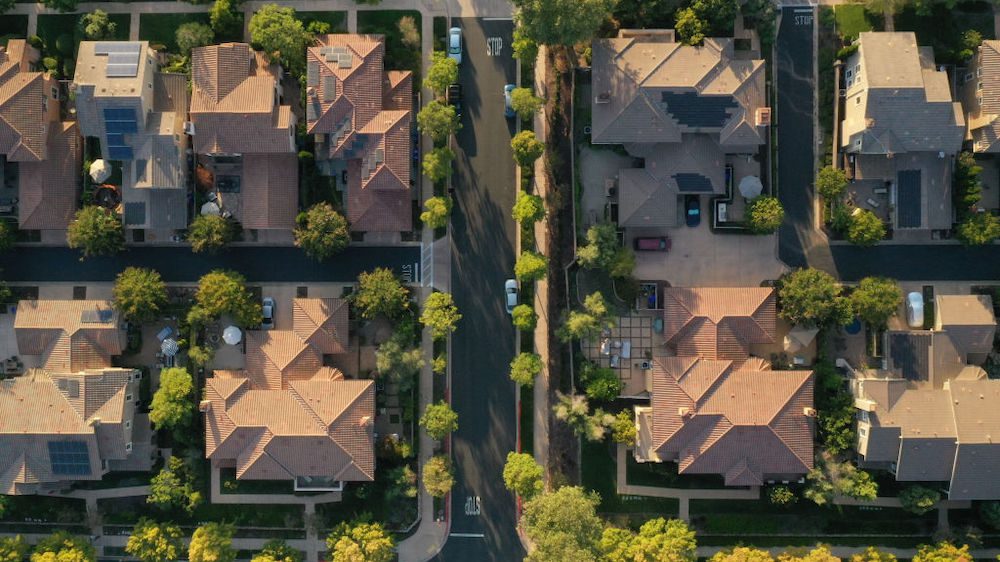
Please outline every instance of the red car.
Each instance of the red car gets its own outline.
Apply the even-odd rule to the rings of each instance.
[[[634,239],[633,243],[635,251],[659,251],[666,252],[671,249],[672,241],[667,237],[639,237]]]

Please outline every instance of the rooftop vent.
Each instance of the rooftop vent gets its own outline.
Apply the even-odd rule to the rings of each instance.
[[[605,104],[610,102],[610,92],[601,92],[595,97],[594,104]]]

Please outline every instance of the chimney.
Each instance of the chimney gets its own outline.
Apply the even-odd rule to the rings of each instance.
[[[209,400],[201,400],[199,404],[199,411],[203,413],[208,413],[211,409],[211,401]]]
[[[767,107],[761,107],[756,109],[755,114],[755,122],[756,126],[761,127],[766,126],[770,126],[772,121],[772,117],[771,108]]]
[[[817,416],[817,410],[811,407],[807,407],[803,408],[803,414],[807,417],[813,418]]]
[[[362,427],[367,427],[371,425],[372,425],[373,421],[371,416],[364,416],[359,419],[359,426]]]
[[[610,102],[610,92],[601,92],[595,96],[594,104],[606,104]]]
[[[688,419],[693,418],[695,414],[695,411],[689,408],[685,407],[678,407],[678,415],[683,418]]]
[[[88,421],[88,425],[91,427],[98,427],[101,423],[101,418],[98,416],[94,416]]]

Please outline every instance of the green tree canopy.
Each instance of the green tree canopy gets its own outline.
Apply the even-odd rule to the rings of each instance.
[[[448,457],[441,455],[436,455],[427,460],[424,465],[422,471],[422,475],[423,485],[428,494],[434,497],[443,497],[451,490],[454,485],[454,478],[452,464]]]
[[[158,523],[148,518],[142,517],[136,524],[124,548],[127,553],[143,562],[173,562],[180,558],[183,546],[182,540],[183,534],[179,527],[170,523]]]
[[[113,291],[114,307],[129,321],[141,324],[156,319],[163,311],[167,304],[167,294],[166,287],[159,273],[155,270],[136,267],[128,267],[117,275]]]
[[[538,354],[527,352],[521,352],[510,362],[510,376],[513,381],[522,386],[529,387],[533,385],[536,376],[541,372],[543,365],[541,358]]]
[[[635,445],[637,437],[637,429],[634,417],[634,412],[630,407],[621,411],[615,416],[614,421],[611,425],[612,440],[617,443],[621,443],[630,446]]]
[[[855,312],[862,320],[880,328],[885,327],[888,320],[897,310],[902,299],[902,293],[898,284],[893,280],[882,277],[867,277],[860,280],[858,287],[850,294],[850,301]]]
[[[979,513],[982,520],[991,528],[995,530],[1000,530],[1000,501],[986,501],[979,504]]]
[[[815,186],[818,193],[825,199],[829,201],[833,201],[838,200],[845,190],[848,184],[848,179],[846,173],[842,170],[829,165],[819,170],[815,182]]]
[[[511,146],[514,158],[520,167],[526,167],[532,165],[544,152],[545,145],[540,141],[532,130],[522,130],[513,137],[511,141]]]
[[[189,547],[188,554],[189,562],[235,562],[237,552],[232,543],[236,528],[231,524],[211,522],[198,527],[193,534]]]
[[[447,226],[452,206],[452,199],[448,196],[435,196],[427,199],[424,203],[424,211],[420,214],[420,219],[427,227],[435,229]]]
[[[544,487],[543,477],[544,473],[543,469],[530,454],[523,453],[509,452],[507,456],[503,472],[504,483],[507,489],[522,497],[526,501],[543,491]]]
[[[605,553],[607,562],[633,562],[637,560],[661,560],[673,562],[693,562],[697,559],[695,533],[683,520],[656,518],[645,522],[637,533],[611,527],[604,529],[601,540],[601,548]]]
[[[623,385],[618,375],[613,369],[605,367],[601,367],[587,360],[583,365],[580,371],[580,380],[584,387],[586,396],[591,400],[606,401],[610,401],[616,399],[621,392]]]
[[[72,248],[81,250],[83,258],[94,256],[114,254],[124,249],[124,233],[122,224],[117,214],[108,211],[96,205],[88,205],[77,211],[74,219],[67,229],[67,245]]]
[[[75,11],[79,0],[42,0],[42,4],[49,8],[65,13]]]
[[[189,226],[187,234],[187,239],[195,253],[214,253],[234,241],[238,234],[238,228],[234,220],[217,215],[198,215]]]
[[[855,445],[856,436],[854,428],[856,412],[851,400],[843,399],[820,410],[817,422],[820,438],[827,450],[833,454],[839,454],[852,449]],[[840,396],[846,397],[849,395],[841,394]]]
[[[780,554],[777,562],[841,562],[841,559],[833,555],[827,547],[823,546],[817,546],[817,547],[802,555],[787,553]]]
[[[432,61],[423,82],[423,86],[432,91],[435,95],[440,97],[444,95],[449,85],[458,82],[458,62],[454,59],[450,57],[443,51],[434,51],[432,54]]]
[[[190,469],[181,458],[173,456],[168,459],[165,467],[150,480],[150,494],[147,498],[147,502],[165,510],[173,508],[180,508],[190,514],[203,502],[202,494],[195,489],[195,476]]]
[[[511,91],[511,106],[520,119],[527,119],[533,117],[541,107],[544,102],[541,98],[536,96],[531,88],[519,87]]]
[[[385,530],[381,523],[361,522],[342,523],[335,527],[326,540],[329,551],[333,562],[391,562],[395,556],[394,550],[395,542],[392,535]]]
[[[459,312],[450,293],[440,292],[435,291],[428,296],[424,303],[424,308],[421,315],[420,322],[430,329],[434,339],[443,339],[454,332],[462,316]]]
[[[161,371],[160,378],[160,384],[151,401],[149,417],[156,429],[170,429],[188,426],[193,416],[195,405],[193,399],[194,384],[192,376],[183,368],[166,368]]]
[[[700,45],[704,40],[708,25],[698,14],[693,8],[688,7],[677,11],[675,29],[678,36],[682,43],[689,45]]]
[[[381,314],[390,318],[399,318],[409,307],[409,291],[389,268],[376,268],[374,271],[360,273],[358,280],[358,289],[354,294],[353,303],[362,318],[371,319]]]
[[[604,525],[595,512],[600,499],[596,494],[574,486],[565,486],[556,490],[539,494],[525,504],[522,522],[525,534],[535,547],[526,560],[530,562],[600,560],[602,555],[600,541]]]
[[[878,487],[868,472],[859,469],[849,462],[838,461],[829,454],[824,452],[817,456],[815,467],[806,476],[807,485],[802,496],[820,505],[826,505],[832,502],[837,495],[857,499],[871,501],[877,497]]]
[[[217,36],[221,38],[232,37],[239,34],[242,30],[242,19],[234,9],[232,0],[215,0],[209,14],[211,27]]]
[[[213,29],[210,26],[200,22],[188,22],[180,25],[176,30],[175,35],[175,39],[181,54],[185,56],[189,55],[192,49],[213,44],[215,40]]]
[[[537,315],[534,309],[530,304],[523,303],[515,306],[512,312],[512,320],[515,327],[520,331],[533,331],[537,322]]]
[[[970,553],[968,545],[957,546],[954,544],[943,540],[936,545],[921,545],[916,555],[912,558],[912,562],[973,562],[974,558]]]
[[[247,289],[245,277],[235,271],[221,270],[215,270],[201,277],[196,295],[196,310],[192,310],[193,316],[189,313],[189,319],[212,319],[227,315],[233,318],[234,322],[243,327],[255,326],[260,324],[262,317],[262,311],[261,304],[254,299],[252,293]]]
[[[301,21],[296,18],[294,9],[273,4],[267,4],[258,9],[251,18],[249,25],[250,36],[253,44],[268,55],[273,61],[277,61],[294,76],[302,76],[305,72],[306,51],[314,38],[304,27]]]
[[[855,212],[852,213],[846,236],[848,240],[853,244],[864,247],[875,245],[885,237],[886,230],[884,222],[870,210],[858,208]]]
[[[974,213],[967,216],[959,225],[957,229],[957,235],[960,240],[967,245],[981,245],[988,244],[1000,236],[1000,219],[989,213]]]
[[[548,269],[548,259],[542,254],[528,250],[524,250],[518,258],[515,264],[514,271],[515,275],[519,281],[526,282],[531,282],[541,280],[547,275]]]
[[[849,301],[841,293],[841,288],[833,277],[820,270],[810,268],[796,270],[780,280],[778,293],[779,305],[779,315],[792,323],[810,326],[835,325],[845,325],[851,321],[852,313]]]
[[[927,513],[933,509],[941,498],[941,494],[937,490],[923,486],[917,485],[912,485],[903,489],[899,496],[903,509],[915,514],[920,515]]]
[[[897,562],[897,557],[893,554],[880,550],[875,547],[869,547],[863,552],[852,555],[848,562]]]
[[[389,471],[387,480],[391,483],[391,487],[386,491],[386,496],[389,501],[397,501],[406,498],[415,498],[420,494],[417,485],[417,474],[408,464],[394,468]]]
[[[594,292],[584,298],[584,311],[574,310],[569,311],[557,335],[565,341],[576,339],[584,339],[596,336],[603,328],[613,326],[614,322],[609,312],[603,296],[600,292]]]
[[[420,132],[431,136],[436,144],[443,145],[451,135],[457,132],[461,127],[460,119],[454,107],[437,100],[432,100],[417,113],[417,125]]]
[[[718,552],[709,559],[708,562],[772,562],[775,560],[768,551],[750,547],[741,547],[743,546],[725,550]]]
[[[406,392],[412,389],[414,376],[424,366],[423,354],[420,348],[414,347],[411,336],[397,331],[386,341],[380,344],[376,352],[376,367],[380,375],[386,376],[399,386],[401,392]]]
[[[983,169],[976,161],[973,153],[969,151],[963,151],[957,156],[953,177],[953,183],[954,191],[953,198],[959,220],[962,221],[968,217],[977,206],[981,198],[982,186],[980,175]]]
[[[748,206],[747,214],[748,216],[747,221],[750,230],[757,234],[769,234],[775,232],[780,226],[784,218],[784,210],[778,198],[770,196],[760,196],[753,199]]]
[[[30,562],[96,562],[96,550],[85,537],[76,536],[66,531],[58,531],[42,539],[36,544],[30,557]]]
[[[522,30],[524,36],[540,44],[569,46],[592,39],[603,22],[609,18],[618,0],[513,0],[515,11],[515,20],[518,29]]]
[[[702,20],[706,22],[706,33],[713,37],[730,36],[733,32],[735,19],[739,11],[739,0],[695,0],[691,3],[691,7]]]
[[[302,552],[289,546],[283,539],[275,539],[265,543],[261,551],[252,557],[251,562],[302,562],[303,558]]]
[[[612,222],[603,222],[590,226],[586,233],[586,244],[577,249],[577,260],[584,267],[606,269],[612,264],[617,254],[622,248],[617,236],[617,228]]]
[[[787,485],[776,485],[769,488],[767,494],[769,502],[774,505],[785,506],[795,503],[797,498],[793,491]]]
[[[16,238],[16,227],[11,222],[4,220],[0,220],[0,253],[6,252],[13,248]]]
[[[316,204],[297,216],[294,232],[295,245],[301,248],[310,257],[318,261],[323,261],[347,248],[351,239],[347,220],[327,202],[322,202]]]
[[[423,154],[422,167],[423,173],[431,179],[435,184],[443,181],[451,175],[452,171],[452,163],[455,156],[453,151],[448,146],[439,146]]]
[[[590,414],[588,401],[584,395],[567,395],[557,391],[556,395],[557,401],[552,407],[553,415],[559,420],[563,422],[576,434],[584,437],[591,441],[599,441],[605,437],[608,427],[615,425],[616,417],[599,409]]]
[[[111,20],[108,14],[104,10],[97,9],[92,12],[84,15],[80,18],[80,25],[84,38],[91,41],[106,40],[114,39],[115,33],[117,28],[117,24]]]
[[[538,52],[538,44],[531,38],[526,35],[522,28],[518,26],[514,30],[513,34],[512,49],[514,58],[523,62],[536,60]]]
[[[516,222],[523,224],[532,224],[544,218],[546,213],[544,202],[541,197],[520,191],[512,211],[512,216]]]
[[[424,428],[431,437],[436,440],[442,440],[450,433],[455,432],[458,428],[458,414],[452,409],[448,403],[442,400],[436,403],[432,403],[427,405],[424,412],[419,421],[419,425]]]
[[[22,562],[28,554],[30,547],[20,535],[0,538],[0,562]]]

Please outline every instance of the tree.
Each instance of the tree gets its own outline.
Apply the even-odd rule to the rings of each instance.
[[[376,367],[380,375],[386,376],[399,386],[401,392],[409,391],[413,386],[413,377],[424,366],[423,354],[420,348],[412,346],[412,338],[407,334],[396,332],[386,341],[380,344],[376,352]]]
[[[987,525],[995,530],[1000,529],[1000,501],[987,501],[980,503],[979,508],[980,517]]]
[[[522,120],[532,118],[545,102],[539,97],[535,96],[532,88],[519,87],[511,91],[511,107]]]
[[[815,187],[820,196],[826,200],[832,202],[838,200],[845,190],[848,184],[848,179],[845,171],[832,166],[827,166],[819,170],[815,182]]]
[[[601,401],[610,401],[616,399],[621,392],[623,385],[618,375],[613,369],[599,366],[591,362],[586,361],[581,369],[580,378],[585,390],[585,394],[589,399]]]
[[[885,223],[870,210],[858,208],[852,213],[846,236],[849,242],[856,245],[864,247],[875,245],[885,237]]]
[[[11,10],[16,6],[16,0],[0,0],[0,15],[8,13]]]
[[[632,409],[626,409],[621,411],[615,416],[614,421],[611,425],[612,441],[630,446],[635,445],[637,437],[637,429],[634,417],[634,413]]]
[[[332,32],[332,27],[329,22],[317,20],[311,20],[306,23],[306,31],[315,37],[321,35],[325,35]]]
[[[194,384],[192,376],[183,368],[165,368],[160,375],[160,384],[151,401],[149,418],[156,429],[186,427],[192,419],[194,411],[194,403],[192,399]]]
[[[187,239],[195,253],[203,252],[213,254],[233,241],[238,234],[236,224],[233,220],[219,215],[199,215],[191,223],[188,228]]]
[[[753,199],[748,206],[747,212],[749,229],[754,233],[759,234],[769,234],[775,232],[780,226],[784,218],[784,210],[778,198],[770,196],[760,196]]]
[[[273,4],[266,4],[256,11],[250,20],[249,29],[252,43],[268,55],[272,61],[277,61],[295,77],[304,75],[306,52],[314,38],[304,27],[301,21],[296,18],[294,9]]]
[[[251,562],[302,562],[303,557],[302,552],[289,546],[283,539],[274,539],[265,543],[261,551],[252,557]]]
[[[295,245],[303,250],[310,257],[318,261],[323,261],[347,248],[351,239],[347,220],[327,202],[322,202],[314,205],[306,211],[299,214],[296,219],[296,227],[294,231]]]
[[[875,547],[869,547],[862,553],[858,553],[851,556],[848,562],[897,562],[897,557],[893,554],[882,551]]]
[[[15,233],[16,227],[9,222],[4,220],[0,220],[0,253],[6,252],[13,248],[16,238]]]
[[[449,217],[452,207],[452,201],[450,197],[446,196],[435,196],[427,199],[424,204],[424,211],[420,214],[420,219],[427,227],[435,229],[447,227]]]
[[[974,558],[970,553],[968,545],[957,546],[947,541],[943,541],[935,545],[921,545],[916,555],[912,558],[912,562],[973,562]]]
[[[708,562],[773,562],[774,558],[767,551],[754,548],[741,546],[718,552],[710,558]]]
[[[571,46],[583,41],[588,41],[594,37],[599,27],[609,18],[618,0],[514,0],[516,29],[521,29],[526,37],[540,44]]]
[[[699,45],[704,41],[707,25],[698,15],[695,10],[689,7],[677,11],[675,29],[679,38],[684,44],[691,45]]]
[[[42,3],[47,7],[63,13],[76,11],[78,0],[43,0]]]
[[[30,557],[31,562],[96,562],[96,551],[86,538],[73,535],[66,531],[58,531],[40,540],[36,544]]]
[[[513,137],[511,141],[511,146],[514,158],[518,165],[522,167],[526,167],[533,164],[544,152],[545,147],[532,130],[522,130]]]
[[[436,184],[445,180],[452,174],[452,163],[455,156],[453,151],[446,146],[440,146],[435,148],[424,154],[422,162],[422,172]]]
[[[437,340],[442,339],[453,333],[462,317],[458,310],[450,293],[438,292],[433,292],[425,301],[420,320],[426,327],[430,328],[433,338]]]
[[[841,562],[841,559],[833,555],[827,547],[823,546],[819,546],[801,556],[786,553],[779,555],[778,562]]]
[[[436,455],[427,460],[424,465],[422,471],[422,475],[423,485],[428,494],[434,497],[443,497],[451,490],[454,485],[454,479],[451,461],[446,457],[442,455]]]
[[[128,267],[117,275],[113,291],[114,307],[130,322],[142,324],[158,318],[166,306],[168,301],[166,287],[159,273],[155,270],[135,267]]]
[[[936,490],[924,486],[916,485],[911,485],[902,490],[899,496],[903,509],[918,515],[922,515],[932,510],[941,498],[941,494]]]
[[[387,268],[376,268],[374,271],[360,273],[358,280],[358,289],[354,294],[353,303],[362,318],[371,319],[381,314],[390,318],[399,318],[409,307],[409,292],[391,270]]]
[[[851,400],[843,400],[819,411],[817,424],[821,440],[829,452],[836,455],[852,449],[855,445],[856,434],[854,429],[855,409]],[[838,396],[847,397],[846,393]]]
[[[645,522],[637,533],[611,527],[604,529],[601,540],[601,546],[608,562],[633,562],[639,560],[661,560],[673,562],[693,562],[697,560],[695,534],[683,520],[656,518]]]
[[[108,14],[102,10],[98,9],[90,13],[83,15],[80,20],[80,25],[85,39],[92,41],[113,39],[117,28],[117,24],[111,20]]]
[[[182,538],[183,534],[179,527],[170,523],[159,523],[144,517],[139,519],[128,539],[125,549],[127,553],[144,562],[172,562],[179,559],[183,548]]]
[[[108,211],[98,206],[88,205],[77,211],[74,220],[67,228],[67,244],[70,248],[81,249],[83,258],[94,256],[114,254],[124,249],[124,233],[122,224],[117,214]]]
[[[233,8],[232,0],[216,0],[209,12],[211,28],[218,37],[222,38],[236,36],[242,31],[242,19]]]
[[[527,501],[543,491],[544,487],[543,477],[544,473],[543,469],[530,454],[523,453],[509,452],[507,456],[503,472],[504,483],[507,488]]]
[[[713,37],[730,35],[733,31],[734,22],[740,8],[738,0],[694,0],[690,6],[695,11],[699,18],[706,22],[706,31]]]
[[[897,283],[893,280],[882,277],[867,277],[860,280],[858,287],[850,294],[850,300],[855,313],[864,321],[878,328],[884,328],[888,320],[897,310],[902,299],[902,293]]]
[[[424,412],[419,421],[419,425],[423,427],[432,438],[436,440],[442,440],[450,433],[455,432],[458,428],[458,414],[452,410],[448,403],[442,400],[437,403],[432,403],[427,405]]]
[[[401,41],[403,45],[411,49],[417,50],[421,48],[420,39],[420,32],[417,27],[415,20],[412,16],[404,16],[396,23],[401,36]]]
[[[335,527],[326,540],[327,546],[330,551],[332,562],[390,562],[394,557],[395,542],[391,534],[386,531],[381,523],[362,522],[342,523]]]
[[[445,374],[447,371],[447,355],[443,352],[434,357],[432,361],[432,371],[436,374]]]
[[[557,333],[562,340],[567,341],[574,339],[584,339],[593,337],[600,333],[603,328],[615,326],[609,312],[603,296],[600,292],[595,292],[584,298],[584,311],[570,310]]]
[[[30,547],[19,534],[15,536],[9,536],[0,538],[0,561],[5,562],[22,562],[27,555]]]
[[[168,459],[165,467],[150,480],[150,494],[147,498],[147,502],[163,509],[178,507],[191,514],[203,500],[202,494],[195,489],[194,480],[194,474],[181,458],[173,456]]]
[[[864,0],[865,9],[870,12],[879,16],[890,18],[897,13],[907,4],[906,0]]]
[[[208,25],[198,22],[189,22],[180,25],[176,30],[175,35],[176,42],[181,54],[185,56],[189,55],[192,49],[213,44],[215,39],[213,29]]]
[[[513,207],[512,214],[513,219],[520,224],[532,224],[544,218],[546,214],[544,203],[541,197],[521,191]]]
[[[778,295],[780,316],[792,323],[810,326],[837,325],[844,325],[850,322],[853,316],[850,309],[850,303],[841,293],[841,289],[833,277],[820,270],[809,268],[796,270],[781,279],[779,283]]]
[[[526,282],[531,282],[540,280],[546,277],[548,270],[548,260],[544,255],[528,250],[524,250],[518,258],[515,264],[514,271],[515,275],[519,281]]]
[[[603,222],[590,226],[586,233],[587,244],[577,249],[577,260],[584,267],[594,269],[599,268],[604,269],[609,267],[613,262],[617,253],[622,247],[618,239],[617,228],[613,223]]]
[[[774,505],[785,506],[795,503],[797,499],[795,495],[789,487],[785,485],[776,485],[771,487],[770,487],[767,494],[769,502]]]
[[[451,135],[457,132],[461,127],[460,119],[454,107],[437,100],[432,100],[417,113],[417,122],[418,128],[421,133],[430,135],[436,144],[441,145],[445,143]]]
[[[1000,219],[989,213],[975,213],[967,216],[959,225],[957,229],[957,236],[965,245],[981,245],[988,244],[1000,236]]]
[[[198,527],[193,534],[189,547],[188,556],[189,562],[234,562],[237,552],[231,543],[235,532],[235,527],[231,524],[211,522]]]
[[[874,500],[877,496],[878,487],[868,472],[858,469],[851,463],[838,461],[828,453],[824,452],[817,456],[815,466],[806,476],[807,486],[803,493],[804,497],[813,501],[818,505],[825,505],[831,502],[838,495],[869,501]]]
[[[525,560],[532,562],[585,560],[599,560],[602,554],[600,541],[604,524],[595,512],[600,499],[596,494],[574,486],[565,486],[553,491],[538,494],[525,504],[522,522],[525,534],[536,549]]]
[[[213,319],[226,315],[231,316],[235,323],[243,327],[255,326],[260,324],[262,316],[261,304],[255,300],[253,296],[246,287],[246,281],[243,275],[233,271],[223,270],[214,270],[200,278],[198,289],[196,293],[196,306],[189,315],[189,319]]]
[[[510,378],[516,383],[525,387],[529,387],[533,385],[536,376],[542,371],[543,365],[540,355],[528,352],[521,352],[510,362]]]
[[[450,57],[443,51],[434,51],[432,54],[432,61],[422,85],[433,92],[435,96],[443,96],[446,91],[448,86],[458,82],[458,62],[454,59]]]
[[[534,62],[537,57],[538,51],[538,43],[526,35],[521,27],[516,26],[513,32],[512,50],[514,58],[523,62],[530,61]]]
[[[981,198],[982,186],[980,175],[983,169],[976,161],[973,152],[963,151],[957,157],[953,174],[953,200],[958,218],[961,223],[976,209]]]
[[[386,491],[386,496],[388,500],[393,502],[403,498],[416,498],[419,493],[417,486],[417,476],[413,469],[408,464],[391,469],[388,473],[387,479],[391,483],[391,487]]]
[[[604,438],[607,428],[615,424],[615,416],[597,408],[593,414],[589,414],[589,405],[585,396],[581,395],[566,395],[557,391],[557,401],[552,407],[553,413],[558,420],[563,421],[576,434],[584,437],[591,441],[598,441]]]
[[[534,330],[537,322],[537,315],[531,305],[523,303],[514,307],[512,314],[512,320],[515,327],[520,331],[526,332]]]

